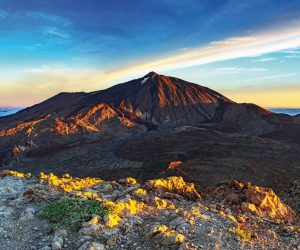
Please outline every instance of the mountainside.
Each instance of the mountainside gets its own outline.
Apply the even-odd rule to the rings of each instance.
[[[159,75],[153,72],[151,72],[140,79],[135,80],[115,86],[106,90],[92,93],[87,99],[86,104],[91,100],[100,100],[124,111],[129,111],[142,119],[156,124],[163,125],[177,126],[190,124],[195,124],[206,121],[210,121],[213,117],[216,108],[220,102],[232,103],[232,101],[211,89],[176,78]]]
[[[189,178],[194,173],[193,182],[206,182],[210,180],[219,180],[226,177],[235,178],[254,179],[259,183],[275,186],[277,178],[270,180],[270,175],[275,173],[282,183],[295,180],[295,174],[300,163],[300,159],[294,151],[299,148],[299,140],[300,124],[296,122],[298,117],[273,113],[253,104],[239,104],[208,88],[176,78],[160,75],[151,71],[146,76],[99,91],[88,93],[61,93],[41,103],[9,116],[0,118],[0,164],[3,168],[18,169],[35,173],[41,171],[52,171],[58,173],[68,172],[79,175],[100,175],[109,178],[117,176],[120,178],[129,173],[141,179],[147,179],[150,174],[153,178],[163,175],[168,175],[167,166],[169,161],[184,160],[185,164],[181,173]],[[258,175],[260,169],[265,169],[266,174]],[[272,139],[281,140],[280,144]],[[261,137],[258,141],[257,136]]]
[[[105,90],[89,93],[61,93],[40,104],[36,105],[18,113],[16,115],[0,119],[0,125],[6,126],[11,123],[19,123],[26,120],[34,121],[42,118],[47,120],[57,118],[61,122],[66,122],[69,126],[73,126],[72,121],[79,119],[83,119],[86,124],[86,129],[89,130],[89,127],[100,127],[101,122],[115,116],[122,117],[131,121],[146,125],[166,125],[174,127],[187,124],[191,125],[212,120],[215,110],[220,102],[233,103],[229,99],[214,91],[208,88],[176,78],[159,75],[153,72],[151,72],[144,77],[111,87]],[[95,118],[89,119],[90,113],[101,115],[102,119]],[[96,110],[101,106],[105,106],[105,114],[101,114]]]

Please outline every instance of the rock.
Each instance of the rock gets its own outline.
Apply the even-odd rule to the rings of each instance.
[[[87,227],[84,227],[79,230],[79,234],[84,235],[97,235],[99,231],[101,232],[104,228],[104,226],[100,224],[95,225],[93,224]]]
[[[101,186],[101,191],[104,192],[109,192],[113,190],[113,188],[111,184],[107,183],[105,183],[105,184]]]
[[[44,246],[44,247],[40,249],[42,250],[51,250],[51,247],[49,246]]]
[[[53,242],[59,242],[62,246],[63,242],[63,238],[57,235],[54,235],[53,240]]]
[[[176,220],[171,221],[169,225],[174,228],[178,231],[180,230],[185,231],[189,230],[191,226],[190,225],[190,224],[185,221],[182,217],[179,217],[175,219]]]
[[[246,186],[244,185],[248,185],[246,184],[244,184],[236,180],[231,180],[229,184],[229,187],[232,187],[236,189],[241,190]]]
[[[34,189],[30,188],[28,188],[24,191],[23,195],[24,197],[28,197],[34,195],[35,193]]]
[[[103,244],[94,242],[87,242],[83,244],[78,250],[105,250],[105,246]]]
[[[90,226],[91,225],[96,225],[100,223],[101,219],[101,217],[97,215],[98,216],[94,216],[90,221],[82,223],[83,226],[86,227]]]
[[[0,227],[0,239],[3,238],[1,239],[6,238],[8,237],[7,231]]]
[[[225,196],[225,200],[233,204],[239,204],[241,201],[241,199],[238,194],[234,193],[235,192],[231,192],[229,193]]]
[[[58,241],[52,242],[52,246],[51,244],[52,250],[58,250],[62,249],[62,245],[58,242],[56,242]]]
[[[250,213],[254,215],[259,215],[259,212],[254,204],[250,203],[243,202],[241,205],[241,211],[244,213]]]
[[[277,238],[276,232],[270,229],[269,228],[266,232],[267,237],[272,240],[278,239]]]
[[[0,216],[4,218],[7,218],[12,216],[15,211],[12,207],[4,206],[0,206]]]
[[[120,223],[121,219],[118,215],[114,214],[109,214],[105,216],[104,215],[104,219],[103,217],[106,226],[111,228],[118,225]]]
[[[54,233],[56,235],[62,238],[66,238],[67,236],[67,231],[64,229],[56,229]]]
[[[182,179],[184,178],[180,177],[173,176],[165,179],[162,179],[150,180],[146,182],[146,187],[149,189],[153,190],[158,193],[166,193],[164,192],[174,193],[178,194],[190,200],[198,200],[202,198],[195,188],[194,184],[192,183],[187,183]]]
[[[159,226],[154,226],[150,228],[151,229],[147,232],[146,236],[148,239],[152,239],[156,241],[161,244],[166,245],[177,245],[183,243],[185,239],[185,236],[179,233],[174,230],[170,230],[167,226],[163,225],[157,225]]]
[[[19,220],[21,221],[25,221],[33,219],[34,217],[35,210],[32,208],[26,208],[26,210],[25,211],[21,213]]]
[[[245,191],[245,195],[248,200],[256,206],[260,213],[261,214],[265,214],[271,219],[278,219],[282,220],[286,222],[291,222],[296,221],[297,217],[294,211],[288,206],[282,203],[279,197],[274,193],[272,189],[259,187],[254,185],[249,188]]]

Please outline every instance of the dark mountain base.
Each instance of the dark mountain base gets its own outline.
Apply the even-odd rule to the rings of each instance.
[[[47,173],[52,172],[59,174],[69,173],[78,176],[95,176],[107,179],[123,178],[129,176],[134,177],[141,181],[151,178],[165,177],[171,175],[180,175],[197,184],[205,186],[231,179],[238,179],[244,181],[250,180],[260,185],[271,187],[277,191],[288,185],[292,181],[299,179],[300,153],[300,144],[282,142],[260,137],[218,132],[208,129],[192,127],[183,127],[173,130],[168,130],[145,132],[124,136],[117,136],[109,135],[105,136],[87,135],[78,142],[71,141],[68,143],[44,146],[18,155],[18,163],[16,159],[8,166],[3,167],[3,169],[15,169],[35,173],[42,171]],[[174,170],[168,170],[168,163],[179,160],[184,163]]]

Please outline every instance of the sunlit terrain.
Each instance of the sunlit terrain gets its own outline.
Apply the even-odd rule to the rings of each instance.
[[[36,1],[0,0],[0,250],[257,250],[300,250],[300,1],[194,0],[132,0],[128,1],[66,0]]]

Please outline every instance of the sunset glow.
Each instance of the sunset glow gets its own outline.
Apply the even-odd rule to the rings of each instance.
[[[189,0],[183,5],[182,1],[171,1],[165,0],[146,2],[133,1],[125,5],[118,0],[107,3],[94,1],[89,4],[85,4],[79,1],[64,1],[63,5],[55,1],[38,5],[35,1],[28,1],[26,5],[17,1],[7,2],[1,0],[0,11],[1,30],[0,49],[1,59],[0,106],[30,106],[46,99],[60,92],[91,91],[103,89],[118,83],[142,76],[150,71],[156,71],[162,74],[171,75],[206,86],[221,92],[237,102],[253,102],[264,107],[300,107],[300,75],[298,67],[300,60],[300,26],[299,11],[300,5],[298,1],[281,2],[275,1],[254,2],[242,1],[238,3],[231,1],[224,1],[217,4],[206,1]],[[154,17],[147,10],[155,7],[156,13]],[[268,9],[268,13],[261,14],[260,9]]]

